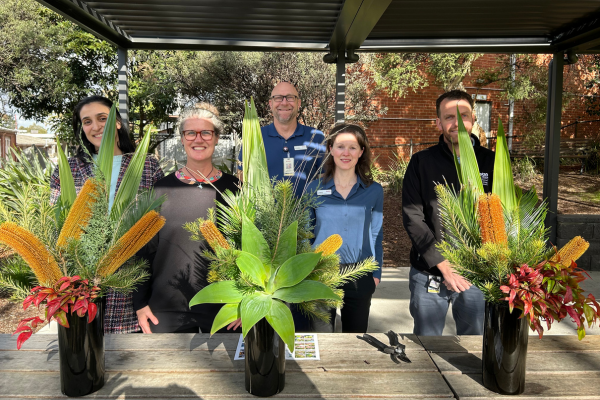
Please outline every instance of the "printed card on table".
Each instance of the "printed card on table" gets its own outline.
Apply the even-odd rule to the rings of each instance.
[[[295,351],[291,354],[286,344],[286,359],[295,360],[320,360],[320,355],[317,334],[315,333],[295,333]],[[240,334],[239,340],[234,358],[234,360],[241,360],[245,359],[245,346],[242,334]]]

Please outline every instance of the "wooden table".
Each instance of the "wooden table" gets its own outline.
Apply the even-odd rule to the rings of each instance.
[[[286,361],[286,385],[284,391],[275,397],[306,399],[317,398],[416,398],[423,399],[456,398],[486,398],[496,396],[481,386],[481,336],[417,337],[413,335],[402,336],[412,363],[394,364],[388,356],[377,351],[351,334],[319,334],[321,361]],[[152,334],[106,335],[106,384],[101,390],[87,397],[101,399],[179,399],[183,398],[228,399],[253,397],[244,390],[244,361],[233,361],[238,338],[236,334],[219,334],[211,338],[204,334]],[[600,336],[589,336],[580,343],[575,336],[546,336],[542,341],[531,335],[529,345],[526,396],[540,399],[561,398],[600,399]],[[0,334],[0,400],[22,398],[59,398],[60,392],[57,341],[55,335],[34,335],[20,351],[16,351],[16,337]],[[384,334],[376,334],[381,341],[388,341]]]

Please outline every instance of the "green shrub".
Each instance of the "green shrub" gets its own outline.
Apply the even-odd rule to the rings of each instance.
[[[396,154],[394,158],[390,158],[391,160],[389,165],[389,169],[385,173],[385,178],[384,178],[388,188],[394,193],[399,193],[402,189],[404,177],[408,163],[404,158]]]
[[[523,157],[525,158],[513,160],[512,167],[514,177],[525,183],[529,182],[537,175],[536,164],[534,160],[528,157]]]

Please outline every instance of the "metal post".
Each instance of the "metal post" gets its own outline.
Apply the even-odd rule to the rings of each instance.
[[[508,139],[507,144],[509,151],[512,150],[512,146],[514,127],[514,99],[511,98],[509,101],[509,120],[508,135]],[[511,71],[511,85],[514,89],[515,84],[516,72],[516,55],[511,53],[510,57]]]
[[[122,119],[122,123],[126,126],[128,126],[128,116],[129,112],[128,93],[127,66],[127,49],[120,47],[119,46],[117,50],[118,54],[118,110],[121,115]]]
[[[560,135],[562,103],[563,71],[564,60],[562,52],[555,54],[549,66],[548,100],[547,107],[546,139],[544,165],[543,197],[548,203],[548,212],[545,222],[545,227],[550,228],[549,237],[549,241],[556,246],[557,232],[557,211],[560,145]]]
[[[336,78],[335,121],[337,123],[343,123],[345,120],[345,54],[345,50],[339,50],[336,65]]]

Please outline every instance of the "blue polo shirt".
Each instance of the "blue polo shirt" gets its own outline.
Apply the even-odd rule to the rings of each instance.
[[[383,231],[382,227],[383,219],[383,189],[379,183],[373,182],[368,188],[357,175],[357,181],[345,200],[335,189],[335,184],[333,178],[323,184],[320,180],[311,182],[307,188],[308,192],[317,191],[319,206],[310,213],[315,220],[314,232],[315,236],[314,244],[319,245],[330,236],[337,233],[342,237],[343,243],[337,253],[340,257],[342,263],[354,263],[359,262],[373,255],[379,265],[379,270],[373,272],[373,277],[381,279],[381,270],[383,262],[383,250],[382,245]]]
[[[295,131],[286,141],[277,131],[273,123],[261,128],[262,135],[265,148],[267,162],[269,175],[271,179],[275,178],[279,180],[286,179],[290,179],[294,187],[296,196],[301,196],[307,183],[315,179],[321,173],[320,169],[326,151],[324,134],[319,130],[298,123]],[[290,157],[294,159],[294,176],[284,176],[284,158]],[[237,160],[242,161],[242,149]],[[283,150],[287,147],[287,151]]]

